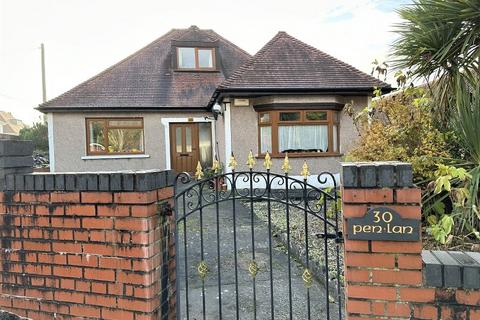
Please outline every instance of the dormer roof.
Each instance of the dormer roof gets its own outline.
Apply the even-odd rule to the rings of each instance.
[[[192,26],[186,29],[173,29],[148,45],[100,73],[61,95],[40,105],[38,109],[43,112],[85,110],[109,110],[120,111],[150,109],[164,109],[187,110],[205,109],[213,92],[220,83],[233,74],[233,72],[249,58],[249,54],[212,30]],[[212,72],[180,72],[176,71],[172,62],[175,57],[175,46],[183,42],[191,42],[216,47],[218,63],[217,70]]]

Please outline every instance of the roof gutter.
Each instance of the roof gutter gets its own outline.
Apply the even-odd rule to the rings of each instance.
[[[311,95],[315,94],[322,95],[360,95],[369,95],[373,97],[373,87],[359,87],[357,88],[352,87],[348,88],[327,88],[323,89],[307,88],[217,88],[213,94],[207,106],[207,110],[211,110],[212,106],[224,96],[234,94],[240,96],[257,96],[274,95],[297,94],[306,94]],[[389,93],[395,89],[389,86],[387,87],[382,87],[382,92]]]
[[[207,107],[186,108],[184,107],[160,107],[162,106],[154,107],[96,107],[80,106],[76,106],[42,107],[40,106],[35,109],[43,113],[47,113],[56,112],[63,113],[86,112],[106,112],[104,111],[113,112],[173,112],[204,112],[210,109]]]

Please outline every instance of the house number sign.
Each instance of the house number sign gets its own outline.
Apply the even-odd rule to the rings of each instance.
[[[420,238],[420,221],[413,219],[405,219],[400,216],[400,214],[391,208],[385,207],[380,207],[369,209],[364,217],[347,219],[347,238],[353,240],[376,240],[399,241],[418,241]]]

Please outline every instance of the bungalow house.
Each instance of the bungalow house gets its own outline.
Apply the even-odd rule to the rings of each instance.
[[[369,104],[374,87],[380,87],[387,92],[391,90],[390,86],[281,31],[253,56],[213,31],[193,26],[187,29],[174,29],[140,50],[62,95],[40,105],[37,109],[47,114],[49,135],[51,170],[57,172],[153,169],[157,168],[193,172],[199,160],[205,168],[211,165],[215,156],[225,165],[233,151],[240,165],[244,165],[250,149],[258,157],[257,166],[261,167],[261,158],[268,151],[272,157],[274,170],[278,171],[287,152],[294,172],[300,171],[303,161],[307,159],[312,173],[323,171],[338,172],[342,157],[358,136],[351,119],[341,111],[346,103],[353,102],[355,107],[362,108]]]

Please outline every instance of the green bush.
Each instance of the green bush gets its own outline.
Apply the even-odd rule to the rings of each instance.
[[[455,105],[451,106],[453,111],[452,123],[457,137],[463,147],[464,153],[462,157],[451,161],[451,165],[439,165],[435,175],[435,181],[431,183],[429,191],[424,198],[424,214],[428,215],[430,224],[429,232],[440,242],[445,243],[451,242],[455,236],[463,242],[471,238],[480,240],[480,214],[479,210],[480,200],[479,188],[480,184],[480,83],[472,83],[459,81],[456,85]],[[438,228],[446,217],[452,221],[452,227],[443,230]],[[451,205],[447,208],[445,204]],[[442,234],[447,235],[446,239]]]
[[[33,141],[35,151],[44,154],[48,154],[49,149],[48,138],[48,125],[44,122],[37,122],[30,126],[26,127],[21,130],[19,134],[20,138],[24,140],[29,140]]]
[[[430,101],[424,90],[420,88],[409,88],[388,97],[380,97],[369,106],[357,113],[348,105],[345,110],[352,117],[361,137],[356,145],[346,156],[346,161],[402,161],[412,163],[415,181],[418,182],[433,178],[439,158],[445,158],[450,157],[446,140],[446,135],[434,127]]]

